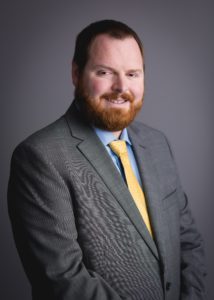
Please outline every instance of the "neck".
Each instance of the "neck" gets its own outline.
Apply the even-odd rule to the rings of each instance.
[[[122,131],[115,131],[117,132],[112,132],[113,136],[114,135],[118,140],[120,136]]]

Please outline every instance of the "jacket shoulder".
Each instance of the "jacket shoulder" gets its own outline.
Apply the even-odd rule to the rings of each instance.
[[[50,124],[39,130],[35,132],[18,144],[14,151],[15,152],[19,149],[24,147],[31,148],[35,148],[46,149],[58,144],[59,145],[62,141],[69,137],[70,133],[65,116],[65,114],[58,119]]]
[[[161,131],[138,121],[134,121],[129,128],[129,132],[131,136],[135,136],[135,140],[139,140],[137,141],[144,146],[149,147],[152,152],[155,152],[161,154],[161,152],[167,154],[165,153],[169,153],[172,158],[174,159],[174,154],[170,143],[168,139],[165,134]]]
[[[141,139],[148,141],[162,141],[166,142],[167,140],[166,136],[165,135],[162,131],[159,130],[149,126],[143,123],[138,121],[134,121],[130,126],[129,129],[131,133],[133,133]]]

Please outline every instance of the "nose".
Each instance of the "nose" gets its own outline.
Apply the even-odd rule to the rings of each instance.
[[[112,89],[113,91],[118,93],[122,93],[128,90],[127,79],[124,75],[117,75],[116,77],[115,75],[114,81],[112,85]]]

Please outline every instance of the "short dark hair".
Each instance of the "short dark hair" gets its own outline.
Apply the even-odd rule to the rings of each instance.
[[[89,51],[91,45],[93,41],[98,35],[103,34],[107,34],[112,37],[118,39],[123,39],[127,37],[133,37],[137,42],[143,59],[144,56],[142,43],[139,37],[135,31],[125,24],[121,22],[113,20],[102,20],[90,24],[79,33],[76,39],[75,51],[74,52],[73,61],[77,66],[80,73],[83,71],[88,59]]]

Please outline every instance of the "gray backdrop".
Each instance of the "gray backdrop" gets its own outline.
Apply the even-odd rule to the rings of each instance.
[[[214,168],[211,156],[214,150],[213,133],[213,120],[214,106],[213,102],[214,46],[213,30],[214,26],[214,1],[181,0],[177,1],[147,1],[141,0],[77,1],[22,1],[9,0],[1,2],[0,7],[2,27],[1,38],[1,73],[0,77],[1,87],[1,114],[0,119],[1,137],[1,181],[0,188],[1,196],[0,223],[1,245],[0,266],[1,274],[0,299],[30,299],[30,287],[22,268],[15,247],[7,214],[6,193],[9,171],[9,163],[13,148],[28,135],[59,117],[68,107],[72,99],[73,91],[70,76],[70,65],[76,34],[85,26],[93,21],[105,18],[113,18],[127,23],[137,31],[144,42],[146,58],[146,92],[144,106],[138,118],[144,122],[165,132],[172,144],[184,188],[188,195],[199,229],[203,235],[206,243],[207,260],[209,276],[207,281],[209,300],[214,299],[212,283],[214,275],[213,266],[214,243],[213,238],[213,174]]]

